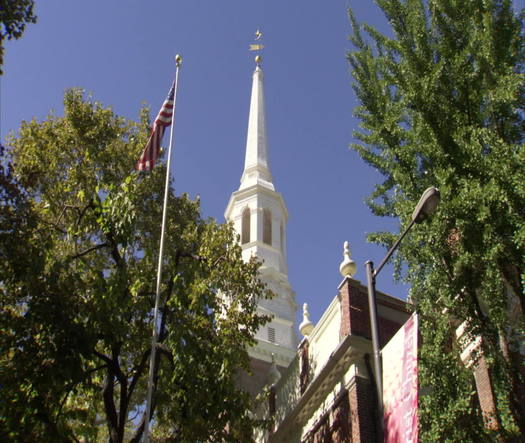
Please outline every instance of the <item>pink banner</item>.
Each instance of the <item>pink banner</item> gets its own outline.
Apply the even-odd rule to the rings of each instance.
[[[383,362],[383,391],[384,409],[385,443],[414,443],[418,441],[418,419],[417,415],[418,397],[418,377],[417,358],[418,336],[418,319],[417,314],[413,314],[409,319],[382,350]]]

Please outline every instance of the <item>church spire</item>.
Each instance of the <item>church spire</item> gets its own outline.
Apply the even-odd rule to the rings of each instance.
[[[244,168],[239,189],[244,189],[254,185],[259,184],[268,188],[274,190],[269,166],[267,137],[266,128],[266,120],[264,100],[263,73],[260,65],[261,59],[260,54],[256,58],[257,64],[253,76],[248,127]]]
[[[254,257],[261,261],[260,276],[276,296],[270,300],[262,299],[258,301],[258,310],[271,317],[271,321],[256,333],[257,345],[249,350],[252,361],[258,361],[254,371],[254,377],[261,380],[261,386],[267,379],[267,372],[273,353],[277,367],[287,367],[295,356],[297,341],[295,326],[296,309],[295,294],[288,280],[286,254],[286,226],[288,214],[283,197],[274,187],[269,166],[263,84],[263,74],[260,55],[257,55],[253,76],[244,169],[239,189],[232,193],[225,212],[225,219],[232,223],[239,236],[243,259],[247,261]],[[249,47],[253,50],[261,50],[263,45],[255,44]],[[256,41],[260,39],[261,34],[258,30]]]

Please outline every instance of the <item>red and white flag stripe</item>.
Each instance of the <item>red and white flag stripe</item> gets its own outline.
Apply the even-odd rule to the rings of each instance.
[[[160,152],[160,145],[166,128],[171,125],[174,111],[174,102],[175,82],[171,88],[168,95],[163,104],[154,122],[150,137],[139,159],[136,164],[135,168],[140,171],[151,171],[153,168]]]

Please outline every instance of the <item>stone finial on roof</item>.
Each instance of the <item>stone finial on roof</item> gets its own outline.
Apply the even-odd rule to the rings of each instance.
[[[356,263],[351,259],[350,255],[349,242],[345,240],[344,245],[344,258],[340,265],[339,270],[343,277],[350,277],[350,278],[354,276],[356,272]]]
[[[314,327],[314,324],[310,321],[309,317],[308,304],[304,302],[303,309],[303,320],[299,327],[300,333],[304,336],[309,336],[312,331]]]

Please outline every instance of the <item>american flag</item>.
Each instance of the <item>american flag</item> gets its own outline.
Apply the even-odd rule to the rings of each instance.
[[[174,100],[175,82],[171,88],[168,95],[163,104],[154,122],[150,137],[139,159],[136,164],[135,168],[140,171],[151,171],[155,164],[157,158],[160,152],[160,145],[166,128],[171,126],[174,109]]]

